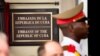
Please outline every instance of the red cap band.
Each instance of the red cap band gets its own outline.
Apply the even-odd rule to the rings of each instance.
[[[71,18],[63,19],[57,19],[57,24],[66,24],[71,23],[83,18],[85,16],[82,10],[80,13],[79,13],[75,16]]]

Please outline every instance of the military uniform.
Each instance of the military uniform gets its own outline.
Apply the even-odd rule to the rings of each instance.
[[[71,23],[79,21],[83,21],[87,19],[84,14],[83,11],[83,2],[81,3],[74,8],[71,9],[66,11],[59,14],[53,15],[54,18],[57,19],[57,23],[58,25],[62,25]],[[65,37],[64,35],[63,39],[64,40],[60,43],[63,48],[64,52],[64,56],[81,56],[81,51],[80,44],[76,42],[76,41],[71,39],[70,37]]]
[[[63,48],[64,52],[64,56],[80,56],[81,52],[80,44],[73,40],[68,37],[65,37],[64,35],[63,39],[64,40],[60,43]]]

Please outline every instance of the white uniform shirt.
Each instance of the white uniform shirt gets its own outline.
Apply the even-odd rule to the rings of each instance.
[[[78,51],[81,55],[81,51],[80,44],[73,40],[67,37],[63,37],[63,41],[59,44],[61,44],[61,46],[70,45],[71,44],[75,46],[77,53]],[[67,50],[65,51],[64,52],[64,56],[75,56],[75,54],[71,52],[68,52]]]
[[[83,38],[80,42],[80,44],[82,51],[82,56],[88,56],[88,38],[84,39]]]

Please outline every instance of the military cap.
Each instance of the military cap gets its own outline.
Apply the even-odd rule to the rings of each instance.
[[[57,24],[61,24],[59,25],[64,24],[75,22],[78,21],[83,21],[87,19],[85,16],[85,14],[83,12],[83,2],[81,2],[81,3],[73,8],[59,14],[55,14],[51,16],[53,16],[53,18],[57,19]]]

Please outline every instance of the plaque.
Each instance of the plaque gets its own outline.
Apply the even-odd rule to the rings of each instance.
[[[40,45],[47,41],[53,41],[51,40],[59,41],[59,37],[58,34],[59,36],[58,28],[55,22],[55,19],[52,18],[52,14],[55,14],[53,13],[58,12],[58,9],[37,9],[37,10],[35,9],[31,11],[30,9],[28,12],[24,11],[26,12],[19,10],[20,11],[14,10],[10,10],[12,11],[10,15],[11,15],[11,24],[10,22],[11,28],[11,32],[12,32],[10,36],[10,45],[14,45],[21,46],[26,45],[24,46],[29,45]]]

